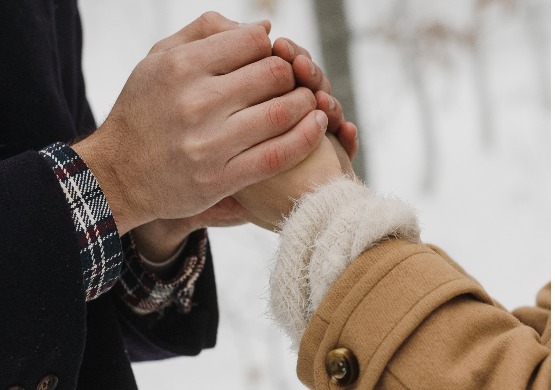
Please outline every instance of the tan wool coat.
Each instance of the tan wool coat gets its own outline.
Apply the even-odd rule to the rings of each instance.
[[[441,250],[433,246],[413,243],[400,239],[386,239],[363,252],[332,285],[310,319],[300,343],[297,373],[303,384],[315,389],[550,389],[550,284],[544,287],[537,296],[537,306],[518,309],[511,313],[491,299],[479,284]]]

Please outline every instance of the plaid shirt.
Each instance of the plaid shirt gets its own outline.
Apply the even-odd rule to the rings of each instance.
[[[115,290],[124,302],[139,314],[146,314],[161,310],[175,303],[180,311],[187,312],[191,309],[191,301],[194,291],[194,284],[202,271],[206,257],[207,239],[206,229],[192,234],[186,247],[179,256],[177,262],[176,273],[172,278],[163,280],[153,273],[146,270],[131,238],[126,235],[121,241],[108,203],[97,181],[85,163],[72,148],[62,143],[57,143],[47,147],[39,152],[52,168],[65,195],[71,211],[79,245],[83,274],[84,293],[86,301],[95,299],[115,285]]]

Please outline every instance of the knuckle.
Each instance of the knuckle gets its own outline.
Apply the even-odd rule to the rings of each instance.
[[[222,15],[214,11],[210,11],[203,13],[197,20],[199,25],[203,28],[207,28],[216,23],[221,19]]]
[[[196,166],[203,165],[207,160],[210,156],[207,145],[203,140],[199,139],[189,139],[183,148],[183,152],[187,159],[192,165]],[[200,170],[196,168],[194,176],[198,173],[198,178],[201,182],[206,179],[204,173]],[[194,180],[197,181],[197,179]]]
[[[314,94],[310,89],[304,87],[300,87],[299,90],[301,94],[302,101],[306,103],[310,108],[314,110],[317,106],[317,102],[316,98]]]
[[[160,52],[165,51],[165,48],[164,41],[159,41],[153,45],[149,53],[156,53]]]
[[[249,28],[245,30],[249,35],[252,42],[252,46],[256,48],[256,51],[265,54],[271,53],[271,42],[264,28],[260,26]]]
[[[285,151],[281,148],[269,148],[264,151],[263,157],[263,166],[267,171],[269,173],[273,173],[281,170],[287,161],[287,157]]]
[[[287,109],[282,102],[277,99],[273,99],[270,103],[267,112],[267,118],[271,125],[276,129],[280,129],[288,124],[289,118],[289,114]]]
[[[272,56],[267,61],[268,72],[271,77],[276,82],[280,84],[294,85],[294,78],[293,71],[291,65],[284,60],[278,57]]]

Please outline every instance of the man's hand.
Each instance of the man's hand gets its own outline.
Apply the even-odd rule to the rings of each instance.
[[[171,256],[180,245],[184,238],[197,229],[209,226],[221,227],[238,225],[250,221],[256,221],[256,218],[232,197],[226,197],[208,209],[194,216],[186,218],[169,220],[159,219],[134,229],[133,234],[137,246],[143,255],[153,261],[162,261]],[[315,94],[318,109],[323,110],[329,118],[328,128],[338,136],[352,159],[358,147],[356,136],[356,127],[351,123],[345,122],[341,105],[336,99],[329,95],[330,89],[330,83],[317,65],[313,64],[307,51],[288,39],[280,38],[274,43],[273,54],[282,58],[292,64],[297,85],[311,89]],[[217,15],[210,15],[218,17],[218,23],[208,23],[200,24],[200,28],[191,28],[187,27],[178,33],[160,42],[154,47],[152,51],[162,51],[169,50],[180,41],[191,42],[219,32],[240,28],[239,24]],[[269,32],[271,24],[267,21],[257,22]],[[334,137],[329,137],[335,141],[334,146],[340,147]],[[344,151],[340,156],[346,158]],[[346,165],[344,160],[341,165]]]
[[[182,218],[199,214],[222,199],[246,186],[263,180],[291,168],[307,157],[320,143],[328,121],[323,112],[316,110],[316,98],[308,88],[296,88],[292,65],[273,55],[266,28],[260,25],[232,26],[232,22],[214,13],[208,13],[173,36],[161,41],[134,70],[104,124],[90,137],[74,146],[98,179],[112,209],[120,234],[156,218]]]

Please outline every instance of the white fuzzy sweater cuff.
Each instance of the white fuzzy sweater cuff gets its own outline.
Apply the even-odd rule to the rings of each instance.
[[[415,213],[410,206],[396,199],[377,195],[366,187],[347,178],[343,178],[319,188],[316,192],[302,197],[289,217],[282,226],[279,245],[275,261],[275,268],[270,277],[270,300],[269,305],[270,315],[292,340],[293,349],[297,350],[303,333],[309,320],[331,286],[335,281],[356,258],[366,250],[386,237],[392,236],[419,243],[420,231]]]

